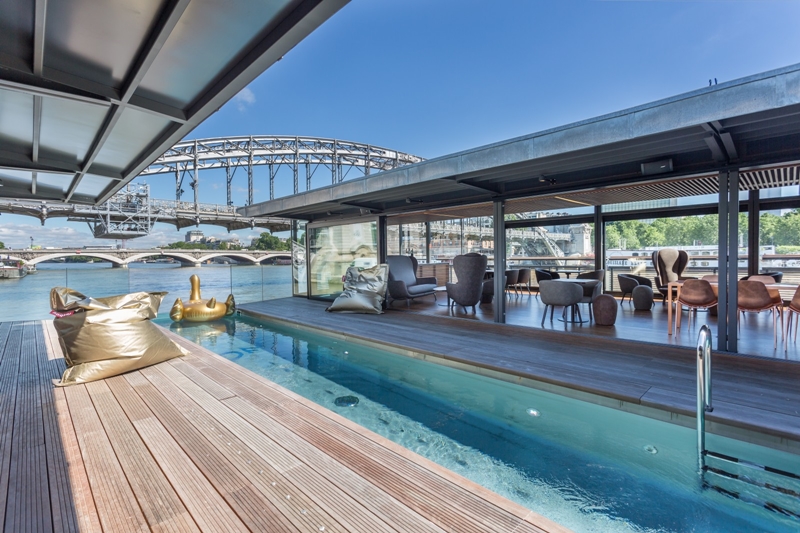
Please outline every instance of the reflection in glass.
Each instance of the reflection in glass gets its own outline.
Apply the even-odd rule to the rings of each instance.
[[[377,229],[377,221],[309,229],[310,267],[310,295],[328,299],[332,299],[342,291],[342,278],[350,265],[366,268],[376,265],[378,260]]]
[[[293,221],[292,228],[291,246],[292,256],[292,294],[295,296],[307,296],[307,291],[306,251],[305,245],[306,239],[306,231],[307,223],[304,221]]]

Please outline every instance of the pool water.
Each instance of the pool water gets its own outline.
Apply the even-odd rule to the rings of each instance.
[[[694,430],[526,387],[316,334],[241,317],[209,324],[187,325],[169,324],[170,329],[196,343],[534,511],[578,532],[644,531],[673,532],[710,532],[799,531],[800,521],[743,500],[764,501],[756,489],[749,499],[746,486],[738,500],[713,490],[702,489],[696,471],[696,434]],[[796,473],[800,458],[787,453],[708,434],[707,446],[714,451]],[[798,498],[781,494],[782,502],[800,508]],[[790,488],[800,492],[800,481]]]

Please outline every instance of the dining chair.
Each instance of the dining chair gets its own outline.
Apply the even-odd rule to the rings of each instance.
[[[689,279],[684,282],[679,295],[676,301],[676,311],[677,313],[675,323],[676,333],[680,329],[683,305],[687,307],[689,311],[689,319],[691,322],[691,314],[698,309],[709,309],[718,305],[718,299],[709,281],[701,279]]]
[[[780,311],[783,303],[777,303],[767,289],[766,285],[760,281],[746,280],[740,280],[738,283],[738,295],[737,302],[739,327],[741,320],[741,315],[745,312],[758,312],[766,310],[772,310],[773,326],[774,347],[777,347],[777,319],[779,315],[781,319],[781,328],[782,336],[784,335],[783,322],[783,317]]]
[[[800,287],[798,287],[795,292],[792,299],[784,309],[787,314],[786,319],[786,328],[784,336],[785,351],[788,351],[789,336],[794,315],[796,314],[800,315]],[[799,316],[796,322],[795,320],[795,327],[793,341],[796,342],[798,325],[800,322],[800,318]]]

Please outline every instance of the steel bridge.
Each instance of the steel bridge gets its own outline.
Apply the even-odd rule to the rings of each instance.
[[[330,172],[331,184],[342,183],[353,169],[359,170],[361,176],[423,161],[420,157],[372,145],[335,139],[292,136],[249,136],[245,137],[199,139],[176,144],[142,172],[140,176],[167,173],[174,173],[176,186],[176,200],[181,201],[183,180],[188,176],[190,180],[189,185],[194,193],[194,202],[198,203],[199,174],[201,170],[224,168],[226,173],[227,204],[232,206],[231,184],[237,169],[244,169],[247,177],[247,205],[253,204],[254,182],[253,167],[264,165],[268,167],[269,199],[275,199],[274,186],[281,166],[291,168],[293,180],[293,195],[310,190],[312,178],[318,171]],[[300,179],[301,167],[304,171],[305,189],[300,190]]]
[[[354,178],[422,161],[419,157],[366,144],[323,138],[275,136],[251,136],[247,137],[201,139],[179,143],[171,148],[138,176],[172,173],[176,178],[176,200],[151,199],[147,184],[129,185],[112,196],[107,202],[95,206],[46,201],[0,199],[0,212],[26,215],[39,218],[43,225],[48,218],[59,217],[88,224],[95,238],[129,239],[148,235],[156,222],[172,224],[178,229],[203,224],[222,226],[229,230],[260,227],[275,232],[290,229],[290,220],[273,217],[246,217],[239,214],[232,200],[232,181],[238,169],[243,169],[247,179],[247,206],[253,203],[254,181],[253,166],[268,166],[270,199],[274,199],[275,182],[282,167],[291,168],[294,194],[299,193],[300,168],[304,169],[305,191],[310,190],[313,176],[322,167],[331,173],[331,183],[341,183],[355,168]],[[226,204],[199,203],[200,171],[225,168],[227,196]],[[192,202],[182,202],[182,184],[187,175],[194,193]]]

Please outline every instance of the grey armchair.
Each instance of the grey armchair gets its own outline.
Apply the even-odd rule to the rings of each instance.
[[[435,299],[437,297],[433,289],[437,286],[436,277],[417,278],[416,273],[416,260],[410,256],[387,256],[387,263],[389,266],[389,271],[388,292],[391,299],[389,305],[395,300],[405,300],[407,305],[410,306],[410,301],[415,298],[424,296],[433,295]]]
[[[453,267],[458,283],[447,283],[446,288],[449,301],[453,304],[458,304],[464,307],[471,306],[475,313],[475,305],[480,301],[484,291],[485,284],[492,284],[491,280],[487,282],[484,278],[488,260],[486,256],[473,253],[456,256],[453,261]]]
[[[541,325],[543,328],[549,306],[550,310],[550,321],[553,322],[553,311],[556,306],[564,306],[565,310],[573,306],[580,318],[580,308],[576,305],[581,302],[584,294],[583,288],[580,284],[564,283],[552,280],[541,280],[539,287],[539,291],[542,303],[546,304]]]
[[[618,274],[618,280],[621,292],[622,292],[622,298],[620,302],[621,307],[627,294],[629,297],[629,304],[631,299],[634,288],[640,285],[644,285],[650,287],[652,290],[652,283],[650,279],[645,277],[631,274]]]

